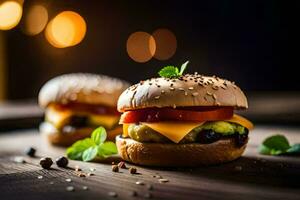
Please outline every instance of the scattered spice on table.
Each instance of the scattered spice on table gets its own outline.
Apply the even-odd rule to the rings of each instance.
[[[115,172],[119,172],[119,168],[118,165],[112,165],[112,171]]]
[[[75,171],[82,171],[80,167],[76,165],[75,167]]]
[[[72,182],[72,179],[68,178],[64,180],[67,182]]]
[[[130,174],[136,174],[137,173],[137,169],[133,167],[130,167],[129,170]]]
[[[40,164],[42,168],[46,169],[50,169],[53,163],[52,159],[48,157],[43,157],[45,158],[41,158],[39,164]]]
[[[138,185],[144,185],[144,182],[142,181],[136,181],[135,183]]]
[[[118,167],[124,169],[126,169],[127,168],[125,163],[126,162],[122,161],[118,163]]]
[[[160,179],[157,180],[161,183],[165,183],[170,181],[169,180],[164,178],[162,178]]]
[[[117,197],[118,196],[116,192],[108,192],[108,195],[111,197]]]
[[[67,167],[67,166],[69,162],[67,158],[63,156],[62,156],[56,159],[56,165],[59,167],[63,167],[63,168]]]
[[[94,176],[95,174],[90,172],[86,174],[88,175],[86,176]]]
[[[82,189],[84,190],[88,190],[88,187],[87,186],[83,186]]]
[[[25,154],[31,157],[35,157],[36,149],[32,147],[28,147],[25,151]]]
[[[17,156],[15,157],[14,157],[13,161],[17,163],[26,163],[25,159],[23,159],[25,158],[21,156]]]
[[[67,191],[71,192],[75,190],[76,189],[72,186],[67,186],[66,189]]]

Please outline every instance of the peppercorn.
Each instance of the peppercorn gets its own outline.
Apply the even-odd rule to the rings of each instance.
[[[42,168],[46,169],[50,169],[50,168],[53,163],[52,159],[48,157],[45,157],[40,159],[40,164]]]
[[[112,165],[112,171],[114,172],[118,172],[119,170],[119,169],[118,165]]]
[[[131,168],[130,166],[129,171],[131,174],[136,174],[137,170],[136,168],[132,167]]]
[[[30,147],[25,150],[26,155],[31,156],[29,157],[34,157],[36,152],[36,149],[32,147]]]
[[[126,169],[126,167],[125,162],[122,161],[118,163],[118,167],[121,168]]]
[[[59,167],[63,167],[63,168],[67,167],[68,163],[69,162],[67,158],[63,156],[62,156],[56,159],[56,165]]]

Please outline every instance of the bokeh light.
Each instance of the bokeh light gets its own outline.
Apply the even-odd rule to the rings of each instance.
[[[154,55],[154,59],[155,58],[159,60],[166,60],[170,58],[175,54],[177,47],[177,40],[175,35],[174,34],[174,33],[167,29],[156,29],[158,30],[154,31],[152,35],[155,41],[156,45],[156,50]]]
[[[84,19],[77,13],[72,11],[64,11],[59,14],[52,19],[48,24],[45,33],[46,37],[49,42],[49,43],[58,48],[63,48],[73,46],[79,44],[83,39],[86,33],[86,23]]]
[[[43,31],[48,21],[48,12],[46,8],[44,6],[40,5],[33,5],[28,11],[25,16],[23,29],[26,34],[30,35],[34,35],[38,34]]]
[[[156,47],[154,38],[148,33],[139,31],[139,32],[132,33],[129,37],[127,41],[127,46],[126,44],[128,54],[134,61],[142,63],[145,62],[149,61],[153,56],[155,52]]]
[[[22,4],[16,1],[5,1],[0,4],[0,30],[9,30],[17,26],[21,19],[22,15]]]

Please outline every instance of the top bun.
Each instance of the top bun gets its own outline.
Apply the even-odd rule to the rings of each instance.
[[[130,85],[126,82],[119,79],[103,75],[84,73],[73,73],[59,76],[52,79],[47,82],[41,89],[39,93],[39,105],[42,107],[47,107],[51,103],[55,103],[66,104],[71,102],[80,103],[111,106],[116,107],[118,98],[121,93]]]
[[[196,74],[187,74],[177,78],[154,78],[143,81],[130,87],[122,93],[118,101],[118,110],[121,112],[138,109],[156,107],[160,108],[163,107],[174,107],[172,108],[191,106],[230,106],[239,109],[244,109],[248,107],[247,98],[238,86],[236,86],[233,82],[213,76],[211,77]]]

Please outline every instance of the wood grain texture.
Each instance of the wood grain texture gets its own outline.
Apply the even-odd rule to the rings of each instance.
[[[299,128],[275,127],[258,126],[250,135],[250,141],[247,149],[243,157],[233,162],[221,165],[215,166],[195,168],[155,168],[136,166],[140,174],[132,175],[125,169],[121,169],[119,173],[115,173],[111,171],[111,164],[99,163],[87,163],[76,161],[71,161],[69,165],[72,168],[76,165],[80,166],[84,172],[89,172],[89,168],[96,168],[95,176],[85,177],[78,177],[73,169],[67,169],[58,168],[54,165],[52,170],[45,170],[40,168],[38,164],[39,158],[30,158],[25,156],[26,164],[16,163],[12,160],[16,156],[21,156],[24,149],[29,146],[33,146],[38,149],[37,156],[50,156],[54,158],[64,153],[64,149],[49,146],[39,135],[36,130],[31,130],[20,132],[13,132],[0,135],[0,185],[1,199],[65,199],[145,199],[144,194],[151,193],[153,199],[275,199],[299,199],[300,195],[300,157],[282,156],[278,157],[258,155],[256,152],[257,146],[266,136],[276,133],[284,133],[292,143],[300,142]],[[153,177],[153,175],[159,175],[169,180],[167,183],[159,183],[158,179]],[[71,185],[75,187],[75,191],[71,192],[66,192],[66,187]],[[117,192],[118,197],[114,198],[108,195],[109,191]],[[129,195],[130,191],[135,191],[139,194],[136,198]],[[135,181],[143,181],[146,185],[136,185]],[[148,190],[146,186],[150,184],[153,186],[153,190]],[[65,181],[66,178],[72,178],[71,184]],[[83,190],[82,186],[88,186],[89,190]],[[37,179],[41,174],[44,179]],[[133,166],[128,163],[127,166]]]

